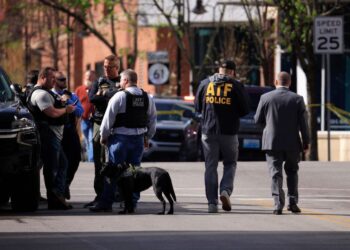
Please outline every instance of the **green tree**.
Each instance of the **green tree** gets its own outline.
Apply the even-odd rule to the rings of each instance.
[[[74,22],[78,24],[77,26],[80,30],[76,31],[83,33],[90,33],[95,36],[110,49],[111,53],[117,54],[116,30],[115,27],[116,17],[114,11],[115,5],[120,1],[108,0],[96,0],[92,1],[88,0],[76,0],[72,1],[68,0],[38,0],[38,2],[48,7],[63,13],[69,16]],[[92,8],[99,4],[103,4],[104,12],[101,20],[96,20],[92,13]],[[109,35],[100,30],[98,26],[100,24],[109,24],[110,30]]]
[[[271,62],[274,56],[275,42],[275,24],[273,18],[269,17],[269,15],[274,15],[276,11],[268,2],[257,0],[240,0],[245,12],[248,19],[249,36],[251,40],[251,44],[255,47],[256,57],[261,68],[264,79],[264,85],[269,85],[273,84],[273,67],[271,67]]]
[[[269,1],[277,6],[280,12],[279,19],[279,27],[280,31],[279,42],[288,52],[295,53],[300,64],[306,75],[307,81],[308,113],[309,111],[309,123],[311,139],[311,145],[308,160],[318,160],[317,139],[317,110],[309,104],[316,104],[316,82],[315,77],[317,73],[316,62],[313,46],[313,21],[316,16],[322,16],[348,14],[349,12],[349,4],[341,3],[343,1],[335,1],[332,3],[319,3],[322,1],[310,0],[292,0],[272,0],[274,1]]]

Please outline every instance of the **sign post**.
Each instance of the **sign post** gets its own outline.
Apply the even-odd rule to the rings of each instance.
[[[321,129],[324,130],[325,112],[325,103],[330,104],[331,100],[330,89],[330,72],[330,54],[339,54],[343,53],[344,48],[343,41],[343,16],[319,16],[314,19],[314,54],[322,54],[322,63],[321,90],[322,90],[321,97]],[[327,131],[328,157],[328,161],[331,161],[331,155],[330,132],[330,111],[331,110],[327,109]],[[325,87],[325,79],[324,75],[325,67],[325,55],[326,57],[326,63],[327,87]],[[325,99],[325,90],[327,94]]]

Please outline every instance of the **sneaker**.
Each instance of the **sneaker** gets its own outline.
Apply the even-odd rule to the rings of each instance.
[[[231,211],[231,205],[230,198],[227,191],[225,191],[225,190],[221,192],[220,199],[222,203],[222,209],[225,211]]]
[[[208,207],[208,213],[217,213],[218,211],[217,205],[215,204],[209,204]]]

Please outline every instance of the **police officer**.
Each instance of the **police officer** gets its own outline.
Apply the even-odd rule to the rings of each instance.
[[[121,87],[124,91],[117,92],[112,98],[109,103],[100,128],[101,144],[108,145],[109,161],[115,166],[120,163],[124,163],[131,164],[135,166],[140,166],[144,147],[144,135],[151,139],[155,133],[156,121],[156,112],[155,105],[152,98],[145,92],[141,89],[137,87],[137,75],[135,71],[128,69],[121,73]],[[112,180],[110,185],[105,181],[104,190],[100,200],[96,206],[90,208],[92,212],[111,211],[116,187],[116,180]],[[139,197],[134,197],[134,208]]]
[[[202,81],[199,86],[196,94],[195,103],[196,112],[201,114],[202,143],[205,162],[205,181],[206,195],[208,202],[208,213],[217,213],[218,195],[218,175],[217,170],[220,153],[221,152],[223,160],[223,175],[220,184],[220,198],[223,210],[227,211],[231,210],[230,196],[233,190],[233,183],[235,174],[238,155],[238,138],[237,134],[239,127],[239,118],[245,115],[249,112],[248,96],[243,85],[234,79],[236,66],[234,62],[230,60],[225,60],[220,63],[219,72]]]
[[[104,76],[99,78],[98,80],[94,82],[89,92],[89,99],[92,104],[94,104],[95,110],[92,117],[94,123],[93,128],[93,154],[95,170],[94,184],[94,188],[96,195],[94,200],[84,205],[84,207],[94,206],[99,198],[103,190],[103,183],[104,177],[100,173],[102,167],[102,163],[105,162],[105,148],[100,143],[100,136],[99,132],[101,123],[109,100],[118,90],[120,86],[119,83],[119,76],[118,72],[120,64],[118,57],[114,55],[109,55],[104,60]]]
[[[71,105],[66,105],[61,101],[61,97],[51,91],[55,83],[54,69],[46,66],[39,74],[37,83],[28,97],[28,107],[31,111],[35,119],[40,134],[41,144],[41,155],[43,162],[43,171],[45,184],[47,191],[48,209],[55,209],[64,210],[72,208],[72,206],[67,204],[64,196],[65,192],[66,182],[67,160],[62,148],[61,142],[63,135],[63,127],[67,120],[67,115],[75,111],[75,106]]]
[[[77,124],[84,111],[82,106],[77,96],[73,93],[67,90],[67,79],[62,72],[55,72],[55,79],[56,79],[54,87],[52,90],[55,94],[59,95],[63,101],[64,101],[68,104],[72,104],[76,107],[74,111],[68,115],[68,120],[64,127],[62,142],[62,147],[67,159],[68,164],[66,180],[66,186],[65,197],[68,201],[70,198],[70,186],[73,180],[81,159],[81,148],[79,135],[77,129]]]

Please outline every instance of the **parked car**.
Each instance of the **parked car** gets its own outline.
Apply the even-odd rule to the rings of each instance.
[[[8,77],[2,68],[0,68],[0,206],[6,205],[10,201],[13,210],[22,211],[33,211],[37,209],[39,201],[39,173],[40,169],[39,162],[40,149],[39,136],[32,115],[23,104],[13,89],[15,85],[11,87],[11,83]]]
[[[198,159],[200,152],[200,142],[198,136],[199,123],[194,118],[194,106],[193,101],[188,102],[180,99],[170,99],[154,98],[157,111],[157,119],[156,134],[149,142],[149,148],[144,151],[144,159],[154,159],[155,157],[166,158],[166,160],[193,161]]]
[[[270,87],[250,86],[245,86],[250,98],[250,113],[240,119],[240,127],[238,135],[240,148],[239,151],[239,161],[254,161],[265,160],[265,154],[261,151],[262,137],[263,128],[259,125],[255,124],[254,117],[261,95],[274,89]]]

